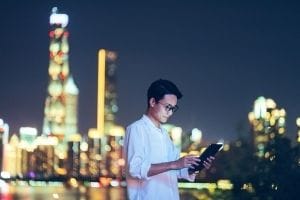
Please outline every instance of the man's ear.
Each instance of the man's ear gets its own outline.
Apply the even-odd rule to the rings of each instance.
[[[154,106],[156,103],[155,98],[151,97],[153,98],[150,98],[149,103],[150,107],[154,107]]]

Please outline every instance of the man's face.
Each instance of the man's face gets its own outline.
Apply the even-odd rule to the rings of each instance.
[[[176,95],[168,94],[166,95],[165,95],[163,99],[162,99],[157,102],[156,103],[154,99],[151,100],[152,110],[152,116],[157,122],[162,123],[166,123],[171,115],[178,109],[177,104],[177,99]]]

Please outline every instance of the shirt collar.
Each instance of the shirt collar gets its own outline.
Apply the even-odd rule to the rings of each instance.
[[[143,120],[148,124],[154,128],[160,131],[162,131],[162,129],[161,125],[158,127],[155,126],[155,125],[148,116],[144,114],[142,118],[142,120]]]

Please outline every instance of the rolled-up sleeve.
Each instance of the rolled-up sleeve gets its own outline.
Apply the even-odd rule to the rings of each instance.
[[[127,172],[131,177],[139,179],[150,179],[147,175],[151,165],[150,160],[145,154],[145,141],[143,131],[137,126],[131,125],[133,126],[129,126],[126,130],[125,143],[125,156],[127,168]]]
[[[183,179],[185,179],[191,182],[194,182],[195,180],[196,174],[192,173],[194,174],[189,174],[188,172],[188,168],[184,168],[180,170],[178,170],[177,177]]]

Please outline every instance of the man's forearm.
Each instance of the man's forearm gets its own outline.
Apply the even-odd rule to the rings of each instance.
[[[151,166],[149,170],[147,176],[148,174],[148,177],[156,175],[167,171],[177,169],[176,162],[177,161],[170,161],[172,162],[168,162],[156,164],[151,164]]]

